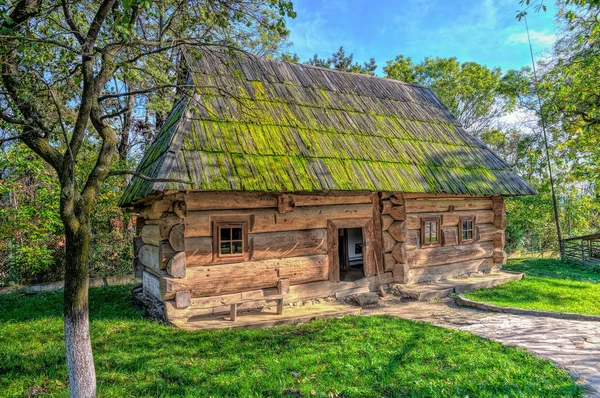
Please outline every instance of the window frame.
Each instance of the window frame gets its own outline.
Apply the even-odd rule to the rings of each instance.
[[[476,216],[460,216],[459,219],[459,232],[458,236],[459,244],[470,244],[475,242],[476,238]],[[471,235],[472,235],[471,239],[463,239],[463,222],[471,222]]]
[[[229,219],[224,219],[214,220],[212,223],[213,258],[213,263],[237,262],[249,260],[248,219],[233,218]],[[221,247],[221,228],[241,228],[242,232],[241,240],[242,244],[242,253],[221,254],[220,245]],[[227,242],[240,241],[231,237]]]
[[[441,245],[441,216],[430,216],[426,217],[421,217],[421,228],[420,233],[421,247],[436,247]],[[436,242],[426,242],[425,237],[425,223],[431,223],[436,222]],[[430,234],[431,236],[431,229]]]

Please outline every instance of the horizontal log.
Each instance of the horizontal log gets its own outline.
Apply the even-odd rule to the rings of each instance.
[[[174,297],[174,292],[182,290],[190,290],[193,297],[199,297],[275,287],[279,278],[290,279],[290,284],[296,284],[327,279],[327,255],[318,255],[316,256],[300,257],[260,261],[252,261],[230,264],[223,264],[206,267],[191,267],[187,269],[187,278],[179,279],[167,277],[161,279],[161,292],[164,300],[169,300]]]
[[[185,278],[186,274],[186,254],[183,252],[179,252],[172,257],[171,257],[167,263],[166,269],[168,274],[173,277],[178,278]]]
[[[173,226],[170,231],[168,239],[170,245],[173,250],[178,252],[185,251],[184,225],[182,222]]]
[[[405,200],[406,213],[417,213],[440,212],[449,212],[452,205],[455,211],[492,210],[492,200],[489,198],[453,198],[451,199],[419,199]]]
[[[463,261],[447,264],[442,264],[434,266],[418,268],[411,268],[408,272],[408,282],[410,283],[433,282],[473,273],[478,273],[490,271],[494,268],[493,258],[482,258],[473,260]]]
[[[280,214],[275,210],[265,209],[228,211],[189,211],[185,221],[185,237],[192,237],[211,236],[211,219],[219,216],[252,215],[254,221],[250,232],[255,233],[326,228],[328,219],[334,219],[371,217],[371,204],[354,204],[350,205],[314,206],[296,208],[292,213]]]
[[[326,254],[327,250],[327,233],[326,229],[315,229],[313,230],[291,231],[249,234],[251,258],[252,261],[258,261],[282,258]],[[194,238],[185,238],[185,247],[188,267],[212,265],[213,259],[213,246],[211,237],[198,237]]]
[[[263,233],[254,233],[249,235],[252,242],[252,260],[256,261],[280,258],[326,254],[327,250],[327,229],[311,229],[313,230],[290,231]]]
[[[421,217],[441,216],[441,227],[450,226],[457,226],[459,221],[460,217],[475,216],[477,224],[482,223],[492,223],[494,220],[494,212],[491,210],[477,210],[473,211],[460,211],[444,212],[430,213],[408,214],[406,215],[407,230],[416,229],[421,229],[420,221]]]
[[[327,297],[332,296],[339,292],[348,291],[354,289],[368,287],[370,291],[374,291],[380,287],[378,276],[371,276],[352,282],[332,282],[326,281],[307,283],[290,286],[290,291],[286,298],[286,302],[292,302],[302,300]],[[393,277],[391,272],[385,272],[381,274],[381,284],[393,283]]]
[[[486,224],[476,224],[476,240],[480,242],[487,241],[493,241],[496,234],[499,231],[493,224],[490,223]]]
[[[394,205],[393,204],[390,200],[381,200],[381,214],[386,215],[390,214],[390,212]]]
[[[372,197],[370,193],[363,194],[348,194],[326,195],[306,195],[296,194],[292,195],[296,207],[307,206],[341,205],[354,204],[365,204],[372,203]]]
[[[156,246],[159,246],[161,239],[160,233],[160,229],[158,225],[144,225],[141,230],[141,234],[140,235],[144,243]]]
[[[462,194],[434,193],[403,193],[404,200],[409,199],[462,199],[485,198],[494,198],[489,196],[476,196],[468,194]]]
[[[264,208],[277,208],[277,194],[242,192],[191,192],[184,196],[188,211],[209,210],[243,209]]]
[[[150,267],[156,270],[160,270],[161,268],[160,259],[159,248],[160,247],[146,244],[139,249],[138,254],[138,258],[140,262],[145,266]]]
[[[407,262],[411,268],[431,266],[484,258],[492,256],[494,248],[492,242],[483,242],[454,246],[441,246],[407,251]]]

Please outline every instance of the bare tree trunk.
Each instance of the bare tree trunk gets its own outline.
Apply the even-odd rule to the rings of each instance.
[[[90,239],[90,229],[89,222],[84,221],[75,232],[70,228],[69,224],[65,223],[66,235],[66,257],[64,309],[64,329],[70,392],[70,397],[83,397],[87,398],[96,396],[96,381],[90,335],[88,297],[88,258]]]

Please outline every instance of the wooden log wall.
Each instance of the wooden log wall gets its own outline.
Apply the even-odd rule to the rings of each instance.
[[[231,299],[270,296],[286,285],[286,302],[333,295],[355,294],[378,288],[377,268],[382,278],[382,284],[433,281],[476,272],[486,272],[503,264],[507,255],[503,252],[505,223],[504,203],[501,197],[471,197],[404,194],[381,194],[362,193],[327,195],[266,194],[219,192],[173,193],[137,209],[139,213],[135,243],[134,271],[143,281],[145,292],[163,301],[169,318],[227,312],[222,302]],[[330,281],[327,242],[327,223],[330,219],[351,221],[365,218],[372,219],[373,256],[366,277],[360,281],[336,283]],[[246,261],[230,263],[215,262],[212,223],[232,216],[248,221],[248,257]],[[421,217],[440,215],[443,244],[438,247],[422,248],[420,242]],[[458,224],[461,216],[476,216],[475,243],[458,245]],[[244,305],[249,309],[265,305],[265,299]]]
[[[291,289],[302,284],[327,281],[329,268],[327,252],[327,219],[341,220],[368,219],[373,218],[373,194],[362,193],[327,195],[315,195],[194,192],[169,195],[139,208],[138,234],[141,245],[136,252],[135,262],[142,270],[149,284],[148,293],[156,295],[156,280],[159,281],[158,295],[161,300],[171,303],[170,310],[183,310],[183,306],[195,306],[200,298],[272,289],[282,285],[281,280],[291,285]],[[213,243],[213,222],[233,217],[248,221],[248,257],[246,261],[231,263],[215,262]],[[334,290],[348,290],[346,284],[334,285]],[[391,272],[387,276],[391,283]],[[375,275],[374,269],[368,272]]]
[[[443,280],[452,277],[484,272],[500,268],[506,262],[506,255],[504,251],[506,219],[503,198],[499,196],[483,197],[448,195],[414,194],[396,194],[382,199],[382,226],[396,242],[393,248],[389,242],[385,246],[385,258],[386,270],[392,270],[395,283],[414,283]],[[433,247],[421,247],[421,218],[440,216],[440,245]],[[474,241],[470,243],[459,243],[459,223],[462,216],[475,216]]]

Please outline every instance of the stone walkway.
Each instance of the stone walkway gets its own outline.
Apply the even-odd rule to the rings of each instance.
[[[391,296],[380,302],[379,307],[362,310],[364,315],[378,315],[385,314],[403,318],[428,322],[438,325],[469,332],[510,345],[521,347],[537,355],[548,359],[565,368],[583,383],[588,382],[584,389],[587,397],[600,397],[600,322],[566,320],[519,315],[486,312],[457,306],[452,299],[433,302],[402,301]]]

